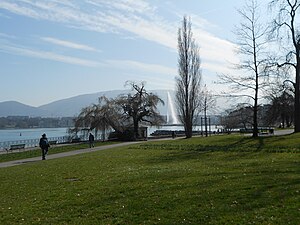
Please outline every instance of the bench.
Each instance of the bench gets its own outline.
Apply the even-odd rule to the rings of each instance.
[[[57,144],[57,140],[53,140],[48,142],[50,143],[48,144],[52,145],[56,145]]]
[[[71,141],[71,143],[79,143],[80,142],[80,138],[73,138]]]
[[[25,148],[25,144],[13,144],[15,145],[10,145],[10,149],[8,150],[10,150],[24,149]]]

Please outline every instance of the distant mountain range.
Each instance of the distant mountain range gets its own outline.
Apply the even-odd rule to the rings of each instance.
[[[37,107],[30,106],[19,102],[13,101],[0,102],[0,117],[15,116],[45,117],[70,117],[77,116],[82,108],[98,102],[98,98],[104,95],[109,98],[114,98],[121,94],[129,93],[127,90],[116,90],[112,91],[108,91],[82,95],[60,100],[47,104]],[[165,102],[165,106],[161,105],[157,106],[162,116],[167,114],[168,91],[172,97],[174,95],[174,91],[168,90],[153,90],[149,91],[156,94]]]
[[[37,117],[41,116],[43,117],[48,115],[48,112],[44,111],[45,110],[38,108],[40,107],[35,107],[23,104],[19,102],[15,101],[7,101],[5,102],[1,102],[0,105],[0,117],[13,116],[28,116]]]

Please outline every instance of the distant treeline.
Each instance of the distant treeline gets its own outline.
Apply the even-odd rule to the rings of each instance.
[[[37,117],[19,116],[9,116],[7,117],[0,117],[0,129],[17,128],[55,128],[66,127],[70,127],[74,126],[74,124],[73,117],[50,118]]]

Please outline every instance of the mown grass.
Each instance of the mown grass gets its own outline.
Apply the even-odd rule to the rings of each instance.
[[[181,139],[175,142],[167,142],[152,144],[144,144],[139,146],[140,149],[175,149],[179,150],[208,151],[225,151],[248,152],[285,152],[300,153],[300,134],[290,134],[292,135],[276,136],[262,136],[255,138],[249,136],[231,135],[226,135],[216,136],[208,138],[202,138],[201,140],[196,138],[192,139]]]
[[[52,160],[42,161],[31,164],[0,169],[1,190],[0,211],[0,224],[299,224],[300,218],[300,172],[299,135],[289,135],[281,137],[269,137],[254,139],[237,136],[224,136],[204,138],[182,139],[171,141],[149,142],[131,146]]]
[[[28,150],[21,150],[18,152],[4,154],[0,154],[0,163],[2,162],[6,162],[16,160],[41,156],[41,149],[39,148],[34,148],[36,149]],[[54,154],[58,153],[71,151],[88,148],[90,144],[86,143],[80,143],[80,144],[60,145],[54,145],[49,148],[48,154]],[[100,146],[113,144],[119,142],[112,141],[108,141],[106,142],[95,142],[95,147]]]

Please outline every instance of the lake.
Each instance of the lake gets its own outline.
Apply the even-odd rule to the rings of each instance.
[[[27,140],[34,139],[39,139],[43,133],[47,133],[46,134],[48,138],[55,137],[59,137],[68,136],[68,128],[34,128],[30,129],[8,129],[0,130],[0,142],[11,141]],[[148,135],[149,135],[156,130],[184,130],[183,126],[162,126],[158,127],[149,127],[148,130]],[[221,128],[213,125],[210,130],[215,132],[217,128]],[[201,126],[197,126],[193,129],[196,130],[201,131]],[[204,130],[204,127],[202,127],[202,130]]]
[[[59,137],[66,136],[68,135],[67,130],[68,132],[68,128],[33,128],[31,129],[8,129],[0,130],[0,142],[9,141],[25,140],[34,139],[39,139],[43,133],[47,133],[46,134],[48,138],[53,137]]]

